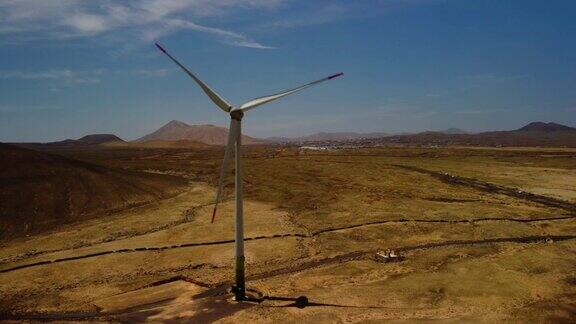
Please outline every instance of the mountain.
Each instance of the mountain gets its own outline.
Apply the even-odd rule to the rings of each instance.
[[[447,134],[467,134],[469,133],[465,131],[458,128],[447,128],[449,129],[437,131],[438,133]]]
[[[159,141],[172,141],[189,140],[211,145],[224,145],[227,143],[228,135],[228,130],[227,128],[210,125],[190,125],[180,121],[172,120],[154,132],[136,140],[136,142]],[[264,142],[262,141],[242,134],[242,144],[259,144]]]
[[[332,141],[353,140],[375,138],[389,136],[389,134],[382,132],[363,133],[349,132],[321,132],[310,135],[301,137],[288,138],[290,137],[270,137],[265,139],[272,142],[309,142]]]
[[[112,134],[94,134],[90,135],[87,135],[79,139],[68,139],[61,141],[52,142],[44,143],[13,143],[16,145],[26,148],[34,149],[57,148],[67,148],[84,147],[102,145],[109,145],[127,143],[123,140],[117,136]]]
[[[112,142],[124,142],[124,140],[123,140],[117,136],[112,134],[95,134],[91,135],[87,135],[75,141],[78,143],[81,143],[87,145],[95,145]]]
[[[410,135],[392,136],[380,139],[376,142],[380,144],[428,145],[450,146],[451,145],[474,146],[524,146],[531,147],[535,146],[554,147],[576,147],[576,128],[554,123],[534,122],[517,129],[508,131],[493,131],[474,134],[448,134],[437,132],[426,132]]]
[[[543,122],[532,122],[527,125],[516,130],[516,131],[521,132],[542,132],[546,133],[557,132],[576,132],[576,128],[571,127],[556,123],[551,122],[547,123]]]
[[[189,149],[194,148],[194,149],[210,147],[210,145],[196,141],[186,140],[178,140],[174,141],[162,140],[147,140],[149,141],[137,142],[133,142],[111,145],[107,146],[119,147],[140,148],[170,148],[172,149],[185,148]]]
[[[120,209],[154,201],[177,193],[187,184],[186,180],[177,177],[113,169],[60,156],[0,143],[0,211],[0,239],[4,239],[46,231],[64,224],[101,216]]]
[[[61,141],[45,143],[46,145],[57,146],[85,146],[98,145],[108,143],[120,143],[125,141],[115,135],[111,134],[93,134],[91,135],[87,135],[77,140],[69,139]]]

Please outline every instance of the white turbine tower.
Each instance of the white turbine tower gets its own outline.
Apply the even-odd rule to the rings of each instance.
[[[260,97],[247,102],[237,107],[232,106],[171,55],[159,44],[154,44],[197,83],[211,100],[220,108],[225,112],[230,114],[231,119],[230,123],[228,139],[222,164],[216,198],[211,221],[213,222],[216,214],[217,207],[221,197],[223,187],[224,177],[228,164],[233,145],[235,148],[235,194],[236,198],[235,239],[236,277],[235,296],[238,301],[245,299],[244,257],[243,226],[243,203],[242,192],[241,155],[241,122],[245,112],[256,107],[299,91],[319,83],[336,78],[344,74],[338,73],[329,76],[286,91],[271,95]]]

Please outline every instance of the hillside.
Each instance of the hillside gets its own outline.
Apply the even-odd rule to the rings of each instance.
[[[448,134],[437,132],[426,132],[410,135],[393,136],[386,138],[379,139],[378,142],[382,144],[393,143],[401,144],[430,145],[444,145],[497,146],[520,146],[567,147],[576,147],[576,128],[554,123],[534,122],[515,130],[507,131],[494,131],[475,134]]]
[[[111,169],[55,155],[44,153],[0,143],[0,202],[0,239],[45,231],[63,224],[84,220],[116,210],[156,200],[173,194],[186,184],[185,180],[176,177]]]
[[[78,139],[68,139],[60,141],[43,143],[10,143],[13,145],[34,150],[39,150],[66,149],[87,148],[91,148],[97,146],[120,146],[125,145],[128,143],[114,134],[91,134]]]
[[[138,141],[115,144],[105,144],[105,146],[112,147],[142,148],[152,148],[159,149],[157,148],[175,149],[184,148],[188,149],[192,149],[205,148],[210,147],[210,145],[196,141],[188,140],[148,140],[146,141]]]
[[[178,141],[183,140],[194,141],[210,145],[225,145],[228,137],[228,130],[227,128],[210,125],[190,125],[180,121],[172,120],[157,130],[136,140],[136,142],[159,141]],[[256,144],[261,143],[264,141],[244,135],[242,137],[242,144]]]
[[[382,132],[363,133],[351,132],[321,132],[310,135],[299,137],[270,137],[265,139],[272,142],[304,142],[327,141],[332,141],[353,140],[362,139],[377,138],[382,137],[389,136],[389,134]]]
[[[111,134],[94,134],[90,135],[87,135],[77,140],[69,139],[62,141],[55,142],[45,143],[46,145],[55,146],[86,146],[106,144],[113,143],[124,143],[125,141],[115,135]]]
[[[341,141],[370,139],[374,139],[393,136],[415,135],[411,133],[390,134],[385,132],[371,132],[367,133],[355,132],[320,132],[309,135],[298,137],[269,137],[265,139],[270,142],[281,143],[315,142],[332,141]],[[449,128],[449,129],[437,131],[429,131],[418,134],[444,134],[448,135],[461,134],[468,134],[467,132],[457,128]]]
[[[469,133],[461,129],[457,128],[448,128],[448,129],[437,131],[438,133],[447,134],[467,134]]]
[[[538,132],[549,133],[570,132],[576,132],[576,128],[571,127],[564,125],[551,122],[547,123],[541,122],[532,122],[527,125],[520,128],[515,131],[520,132]]]

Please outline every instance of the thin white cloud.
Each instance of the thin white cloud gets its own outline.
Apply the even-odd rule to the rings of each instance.
[[[100,82],[99,76],[103,73],[102,70],[88,71],[75,71],[68,69],[51,69],[53,70],[39,71],[0,71],[0,79],[23,80],[45,80],[60,81],[71,84],[91,84]]]
[[[78,31],[81,33],[92,34],[103,32],[107,30],[112,27],[109,23],[106,18],[98,15],[90,14],[79,13],[79,14],[74,15],[65,20],[65,24]]]
[[[112,0],[100,1],[58,0],[37,1],[33,0],[5,0],[0,2],[0,34],[10,35],[23,41],[33,39],[41,35],[47,38],[64,38],[103,35],[124,32],[132,39],[136,38],[145,41],[154,40],[181,30],[190,30],[211,35],[220,42],[235,46],[263,49],[272,47],[260,43],[241,33],[226,29],[202,25],[194,21],[198,19],[230,15],[237,11],[242,12],[246,10],[270,10],[281,6],[286,0],[160,0],[125,1]]]
[[[105,69],[85,70],[59,69],[55,69],[40,71],[0,71],[0,80],[44,81],[51,81],[53,86],[50,91],[56,92],[61,89],[53,84],[60,81],[60,85],[85,84],[93,84],[100,83],[103,77],[113,75],[122,75],[146,77],[164,77],[173,71],[172,69],[160,68],[158,69],[141,69],[118,71],[113,72]]]
[[[35,105],[0,105],[0,113],[8,113],[23,112],[27,112],[48,111],[59,110],[62,108],[58,107],[45,106]]]
[[[484,115],[498,113],[506,111],[505,109],[483,109],[479,108],[477,109],[459,110],[454,112],[455,114],[464,115]]]
[[[334,3],[330,3],[330,4],[316,8],[313,10],[306,11],[298,14],[286,17],[281,17],[268,23],[262,25],[259,29],[280,28],[294,28],[304,26],[325,24],[343,19],[349,14],[347,7],[342,4]]]
[[[133,74],[146,77],[163,77],[167,75],[173,70],[170,69],[162,68],[160,69],[141,69],[135,70],[134,69]]]
[[[506,75],[495,73],[482,73],[478,74],[463,76],[463,78],[470,81],[487,82],[501,82],[512,81],[529,78],[531,76],[527,74],[510,75]]]
[[[226,30],[199,25],[190,21],[178,19],[171,19],[165,21],[162,25],[147,29],[142,32],[142,38],[147,41],[153,41],[167,35],[179,30],[191,30],[201,32],[212,35],[217,36],[221,42],[234,46],[245,47],[260,49],[269,49],[273,47],[263,45],[250,39],[243,35],[238,33]]]
[[[384,14],[390,14],[402,8],[441,3],[446,0],[378,0],[376,1],[301,1],[297,3],[292,1],[293,7],[297,7],[297,10],[292,10],[281,15],[275,16],[263,23],[257,23],[252,28],[262,31],[297,28],[308,26],[325,24],[345,20],[373,17]]]
[[[410,104],[400,103],[394,103],[392,104],[386,104],[382,105],[375,110],[379,117],[405,117],[409,116],[411,118],[427,118],[440,113],[435,110]]]
[[[91,84],[100,83],[101,80],[97,78],[74,78],[69,81],[70,83],[81,84]]]
[[[21,28],[8,26],[1,26],[0,29],[0,34],[10,34],[25,31]]]

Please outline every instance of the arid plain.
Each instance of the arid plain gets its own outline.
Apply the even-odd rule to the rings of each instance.
[[[277,322],[289,319],[300,322],[368,322],[386,320],[413,320],[574,322],[576,312],[576,150],[547,148],[379,148],[306,152],[295,147],[251,146],[245,150],[244,166],[247,287],[260,297],[258,301],[236,304],[225,291],[233,279],[233,170],[228,174],[224,206],[214,224],[209,223],[222,148],[151,148],[109,147],[57,150],[51,153],[124,172],[169,175],[186,181],[175,181],[169,196],[57,226],[48,231],[2,240],[0,251],[0,317],[16,319],[79,319],[99,321],[166,321]],[[383,263],[376,258],[376,251],[393,247],[403,256],[401,262]]]

